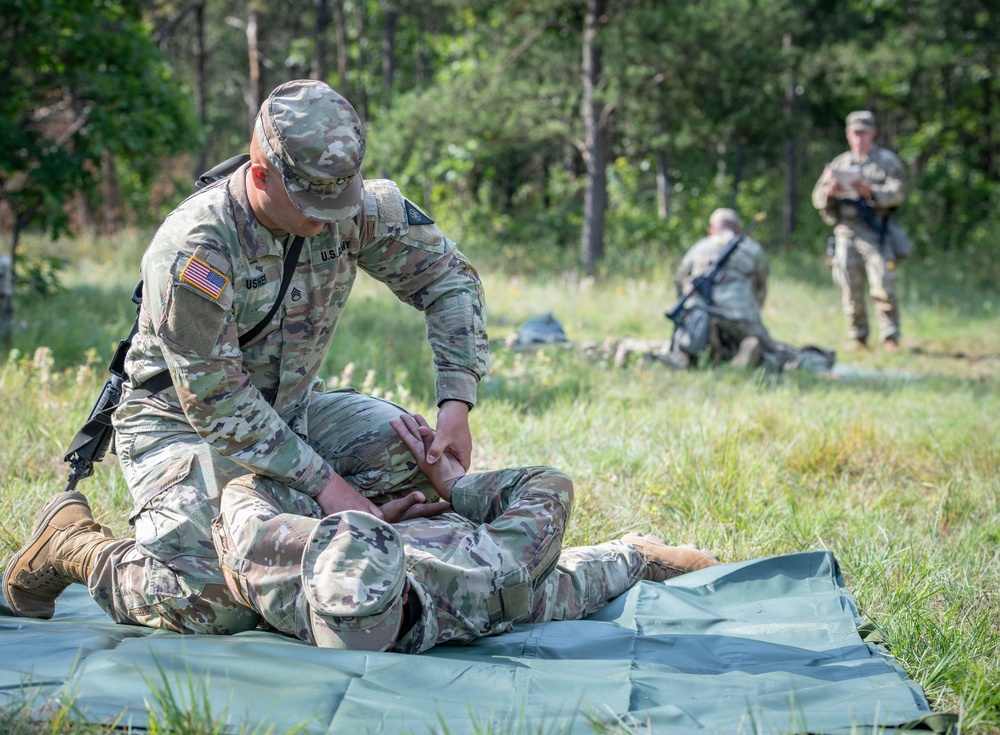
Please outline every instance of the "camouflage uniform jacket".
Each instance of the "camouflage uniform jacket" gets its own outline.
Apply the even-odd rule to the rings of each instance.
[[[132,388],[167,368],[174,386],[150,397],[131,400],[127,396],[115,414],[115,430],[139,436],[142,452],[179,435],[196,433],[216,451],[249,469],[313,496],[319,492],[334,471],[307,442],[306,410],[317,374],[326,355],[359,268],[388,286],[401,300],[424,312],[437,373],[436,400],[457,399],[474,405],[477,382],[489,367],[482,284],[474,268],[433,223],[410,225],[409,220],[429,220],[405,200],[391,181],[367,181],[363,211],[355,218],[330,224],[317,236],[306,240],[282,305],[264,329],[243,348],[238,336],[251,329],[267,314],[275,300],[282,277],[282,254],[293,238],[267,230],[256,219],[247,200],[246,165],[229,177],[192,195],[168,216],[142,258],[143,297],[138,330],[125,364]]]
[[[762,247],[755,241],[747,236],[726,262],[719,280],[712,290],[713,305],[710,311],[714,316],[735,321],[743,320],[760,321],[760,311],[767,294],[768,265]],[[708,270],[713,260],[725,247],[735,235],[730,231],[724,230],[701,239],[690,248],[683,258],[675,279],[678,295],[686,291],[695,277]]]
[[[833,197],[828,196],[827,189],[832,176],[828,169],[842,169],[853,165],[860,166],[860,176],[871,183],[872,192],[869,204],[880,215],[885,214],[901,204],[905,198],[904,169],[901,160],[888,149],[873,145],[867,157],[859,158],[850,151],[840,154],[826,168],[814,187],[812,194],[812,203],[827,224],[834,225],[836,234],[847,236],[858,234],[872,242],[877,241],[877,237],[859,216],[856,209],[849,201],[857,199],[857,194],[849,191]]]

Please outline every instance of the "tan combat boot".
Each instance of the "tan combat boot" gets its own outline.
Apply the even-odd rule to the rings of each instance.
[[[629,533],[622,537],[621,542],[634,546],[647,565],[645,580],[660,582],[689,572],[719,564],[718,556],[712,551],[700,549],[692,545],[671,546],[658,536]]]
[[[17,616],[49,619],[53,616],[56,598],[73,582],[87,584],[97,553],[115,539],[111,538],[110,529],[95,522],[85,496],[78,492],[60,492],[46,503],[36,520],[31,538],[11,559],[2,577],[3,598]]]

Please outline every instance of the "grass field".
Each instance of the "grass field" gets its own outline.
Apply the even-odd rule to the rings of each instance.
[[[965,733],[1000,733],[1000,297],[994,286],[1000,268],[967,258],[925,259],[902,266],[903,349],[899,354],[843,352],[839,296],[821,262],[792,252],[772,257],[772,280],[764,320],[778,340],[838,348],[839,370],[835,375],[742,373],[725,367],[683,373],[635,360],[621,369],[560,346],[518,353],[502,344],[530,316],[552,310],[574,343],[620,336],[666,339],[670,332],[662,311],[672,300],[671,261],[639,271],[592,280],[570,273],[517,273],[473,252],[487,290],[493,369],[480,387],[480,403],[472,415],[476,469],[547,463],[567,471],[577,483],[577,502],[567,541],[572,544],[600,541],[633,529],[714,548],[727,561],[812,549],[832,549],[864,615],[877,622],[898,662],[922,685],[935,708],[960,715]],[[66,276],[66,293],[19,300],[16,347],[0,368],[0,565],[22,543],[43,500],[62,487],[67,472],[61,458],[103,382],[107,359],[135,316],[128,298],[135,280],[141,237],[118,246],[129,256],[113,258],[109,243],[92,243]],[[323,370],[328,381],[378,392],[421,412],[431,411],[433,378],[421,318],[368,279],[360,279]],[[130,497],[112,457],[85,486],[100,519],[122,533]]]

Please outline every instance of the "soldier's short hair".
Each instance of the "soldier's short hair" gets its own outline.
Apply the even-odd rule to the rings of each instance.
[[[718,208],[711,213],[709,223],[709,227],[714,230],[739,230],[743,227],[741,221],[736,211],[730,208]]]
[[[279,85],[262,105],[254,126],[254,135],[267,160],[281,175],[290,199],[297,209],[308,217],[320,221],[334,221],[353,217],[361,208],[364,196],[363,182],[359,172],[365,154],[366,140],[363,126],[357,113],[350,103],[328,85],[316,80],[296,80]]]

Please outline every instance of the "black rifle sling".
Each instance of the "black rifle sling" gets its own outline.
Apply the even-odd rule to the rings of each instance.
[[[304,241],[304,237],[296,236],[290,245],[283,258],[283,267],[282,280],[277,298],[266,316],[251,329],[239,337],[239,343],[241,347],[250,343],[264,328],[270,321],[281,304],[296,268]]]
[[[269,323],[280,306],[286,293],[297,264],[304,241],[303,236],[296,236],[284,255],[282,279],[278,294],[267,315],[252,328],[239,337],[239,344],[241,348],[250,343],[265,327]],[[169,372],[165,370],[152,376],[134,389],[130,394],[130,398],[144,398],[170,387],[172,383]],[[137,329],[137,323],[129,339],[129,344]],[[136,291],[141,293],[141,282]]]

